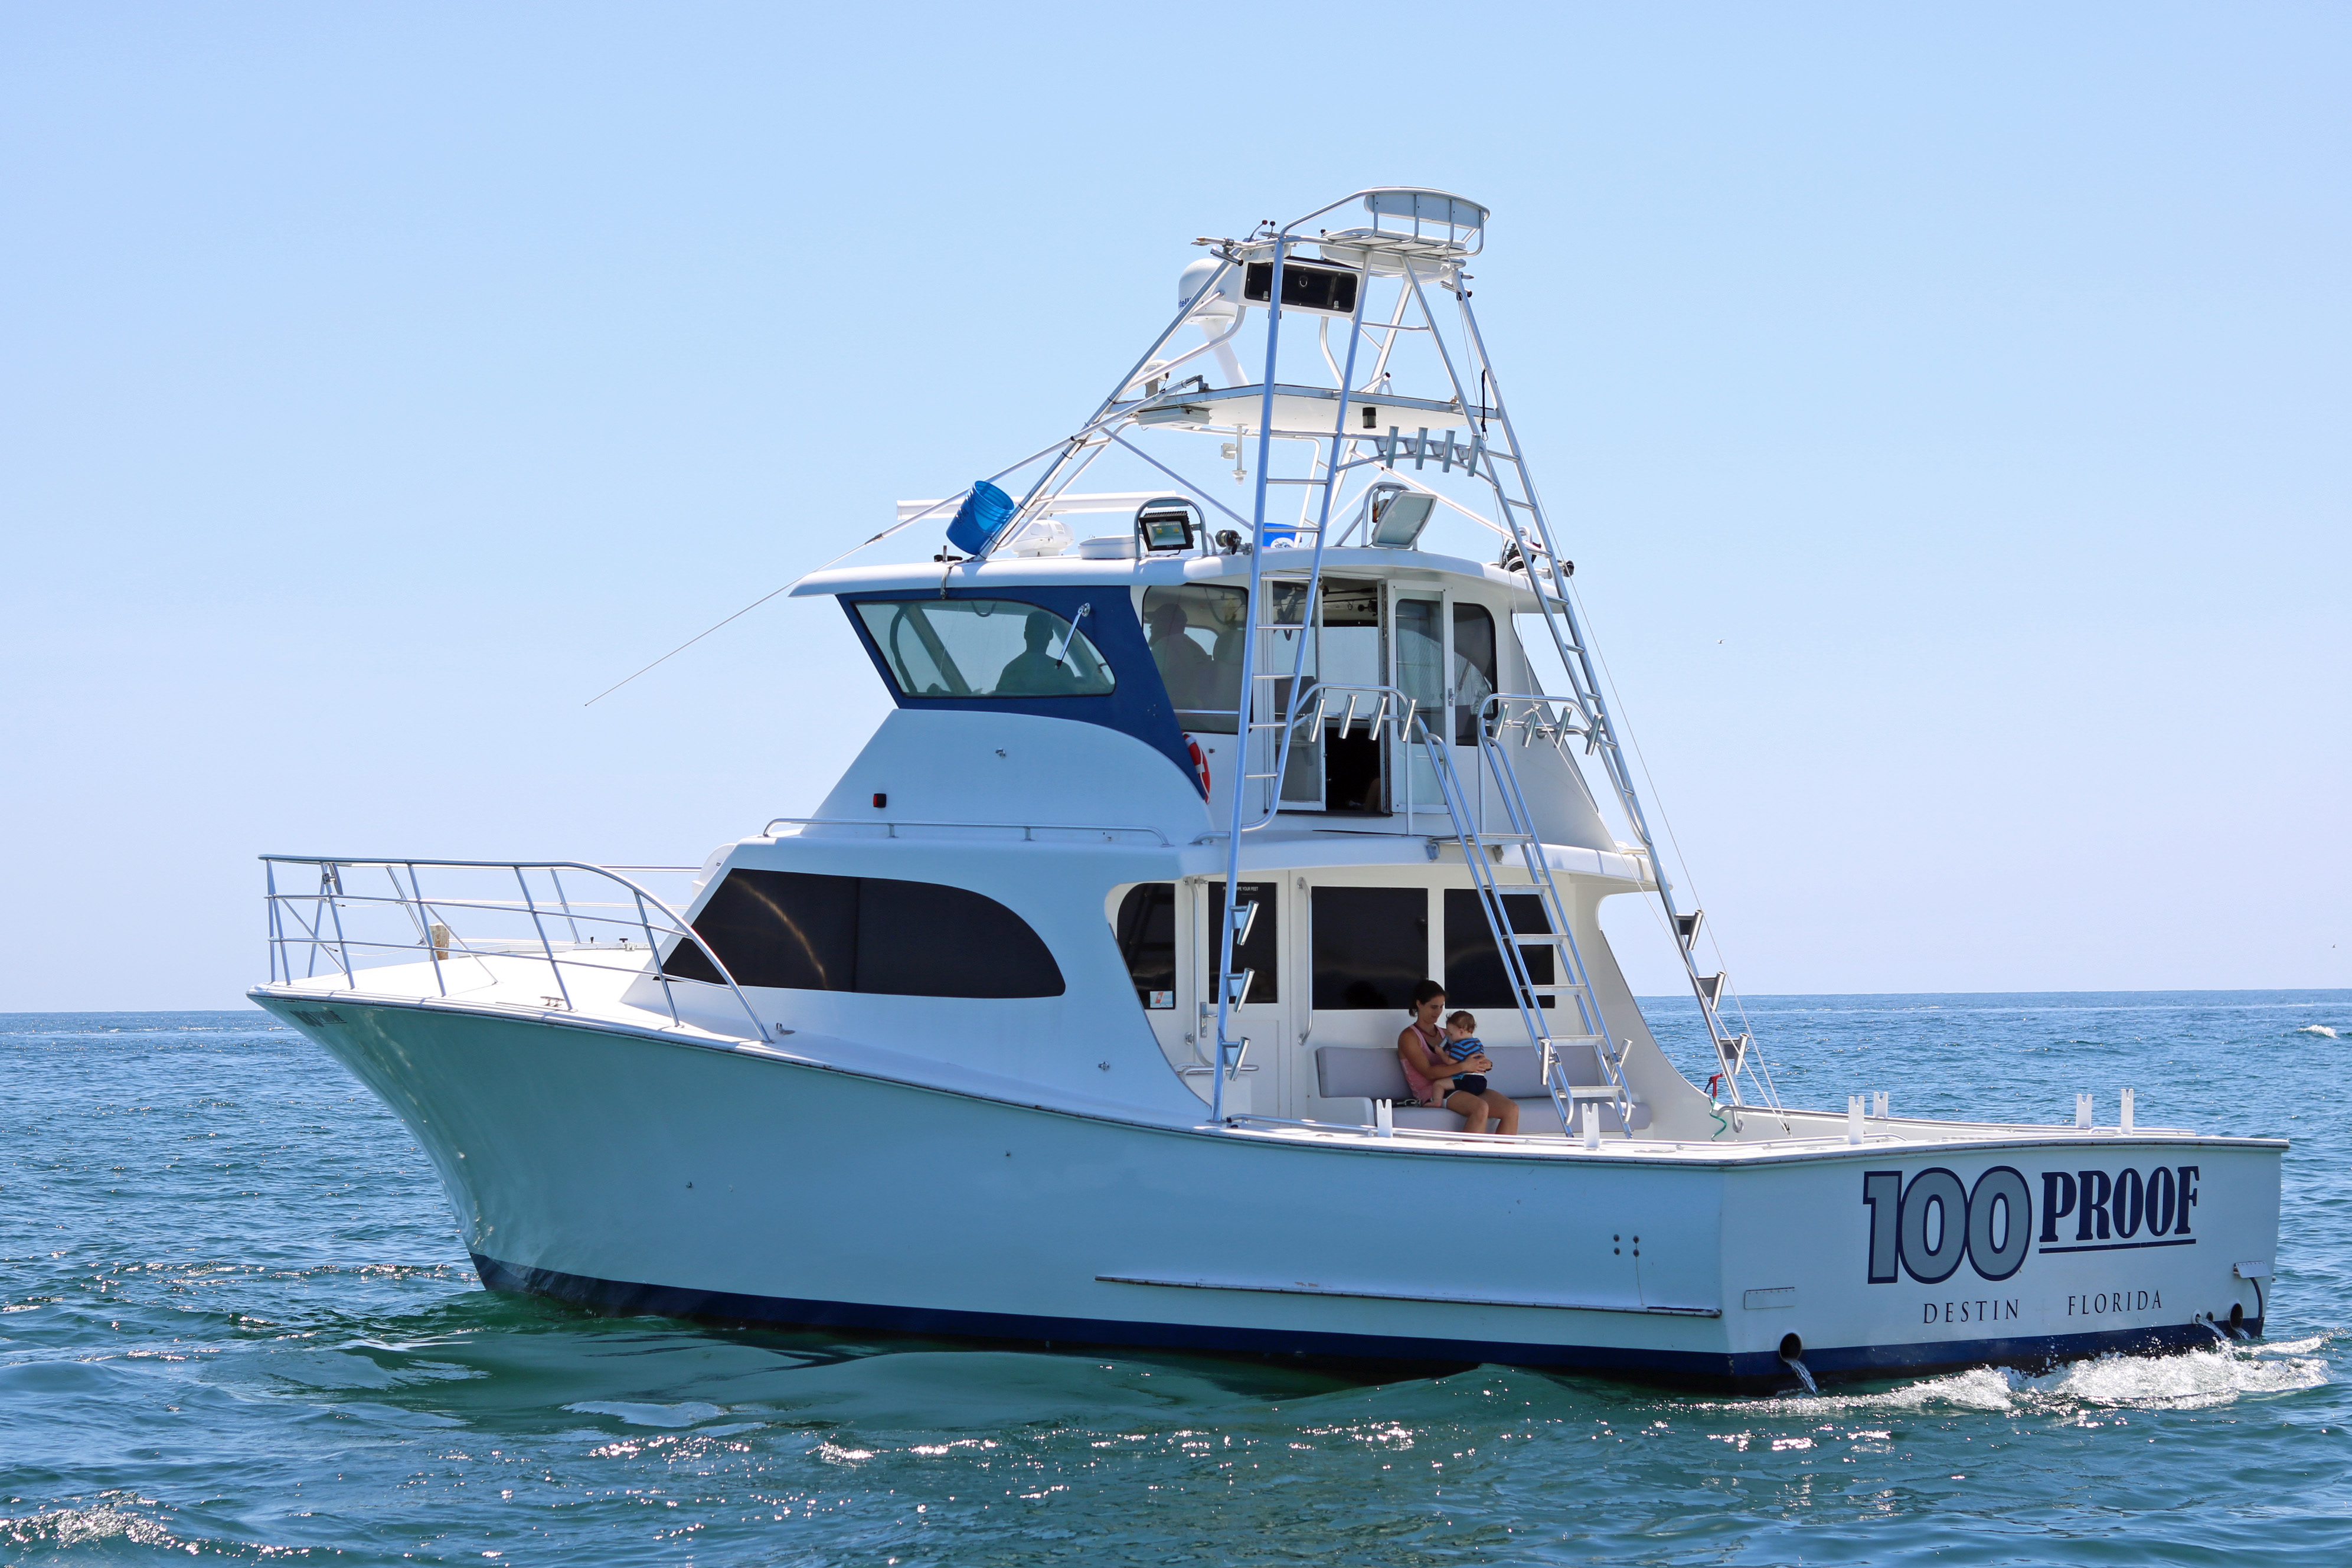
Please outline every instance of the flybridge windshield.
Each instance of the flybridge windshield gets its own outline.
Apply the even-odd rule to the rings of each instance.
[[[1242,682],[1243,642],[1246,630],[1246,592],[1202,584],[1149,587],[1143,595],[1142,615],[1153,658],[1182,728],[1207,733],[1234,733]]]
[[[1115,678],[1092,642],[1063,616],[1029,603],[993,599],[859,601],[855,607],[880,650],[899,689],[908,697],[997,698],[1101,697],[1115,690]]]

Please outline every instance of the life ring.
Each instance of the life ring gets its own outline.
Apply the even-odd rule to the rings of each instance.
[[[1188,735],[1185,737],[1190,756],[1197,772],[1200,784],[1205,796],[1212,792],[1211,771],[1203,750],[1196,740]]]

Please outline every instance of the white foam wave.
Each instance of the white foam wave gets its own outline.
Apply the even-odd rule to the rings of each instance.
[[[2245,1353],[2260,1356],[2302,1356],[2315,1354],[2325,1345],[2329,1336],[2324,1333],[2300,1340],[2286,1342],[2258,1342],[2242,1347]]]
[[[2330,1382],[2325,1363],[2315,1355],[2328,1336],[2274,1344],[2233,1345],[2160,1356],[2105,1355],[2070,1363],[2037,1377],[2010,1369],[1979,1367],[1876,1393],[1785,1396],[1707,1407],[1758,1412],[1807,1413],[1945,1409],[2065,1414],[2094,1408],[2189,1409],[2229,1404],[2244,1395],[2283,1393],[2326,1385]]]
[[[689,1401],[668,1405],[625,1402],[582,1402],[563,1406],[569,1413],[610,1415],[634,1426],[667,1428],[682,1428],[728,1414],[723,1407],[702,1402]]]
[[[2338,1038],[2337,1031],[2331,1026],[2315,1024],[2303,1026],[2294,1031],[2299,1034],[2312,1035],[2331,1039]]]
[[[21,1518],[0,1519],[0,1539],[19,1545],[45,1544],[61,1548],[84,1546],[118,1538],[146,1548],[182,1549],[194,1554],[198,1549],[145,1516],[110,1502],[89,1508],[45,1510]],[[137,1501],[149,1504],[152,1500],[140,1498]]]

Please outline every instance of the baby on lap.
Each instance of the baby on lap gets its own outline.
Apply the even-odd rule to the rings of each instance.
[[[1468,1011],[1455,1011],[1445,1019],[1444,1039],[1440,1048],[1447,1058],[1458,1063],[1484,1053],[1483,1045],[1475,1034],[1475,1017]],[[1467,1073],[1439,1080],[1433,1085],[1439,1103],[1448,1095],[1457,1090],[1481,1095],[1485,1093],[1487,1080],[1484,1074]]]

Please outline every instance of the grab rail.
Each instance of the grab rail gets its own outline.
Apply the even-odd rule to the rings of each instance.
[[[641,935],[650,960],[646,974],[659,987],[676,1026],[685,1026],[672,987],[680,977],[664,973],[663,942],[692,942],[739,1004],[756,1036],[765,1040],[771,1033],[718,954],[676,910],[654,892],[612,868],[574,861],[495,861],[264,855],[271,983],[315,977],[323,956],[352,989],[358,990],[353,952],[380,957],[368,967],[414,963],[420,950],[430,957],[439,994],[451,994],[445,965],[458,960],[534,956],[548,964],[557,990],[549,1002],[573,1008],[566,967],[612,973],[614,965],[594,959],[559,957],[559,951],[607,954],[616,949],[597,946],[595,931],[583,939],[581,927],[619,927],[618,952],[631,952],[630,935]],[[511,872],[520,899],[424,893],[419,870]],[[530,934],[517,938],[461,935],[446,919],[456,912],[528,917]],[[405,940],[394,940],[370,929],[354,935],[343,921],[346,910],[379,916],[395,908],[406,918]],[[566,870],[617,884],[626,899],[584,900],[573,897],[561,880]],[[318,878],[315,889],[280,890],[279,868],[309,868]],[[381,870],[387,877],[389,894],[361,890],[352,874]],[[530,872],[543,872],[552,895],[543,898],[531,887]],[[561,942],[549,932],[550,921],[561,921],[571,936]],[[296,976],[295,951],[307,950],[303,975]],[[630,868],[640,870],[691,870],[696,868]]]
[[[1171,842],[1160,829],[1146,826],[1109,826],[1092,824],[1032,824],[968,821],[777,816],[770,819],[761,829],[761,837],[772,837],[778,825],[877,826],[891,830],[885,836],[896,838],[898,827],[940,828],[973,828],[1022,831],[1025,841],[1032,841],[1037,832],[1081,832],[1108,835],[1124,833],[1150,834],[1161,847],[1171,847]]]

